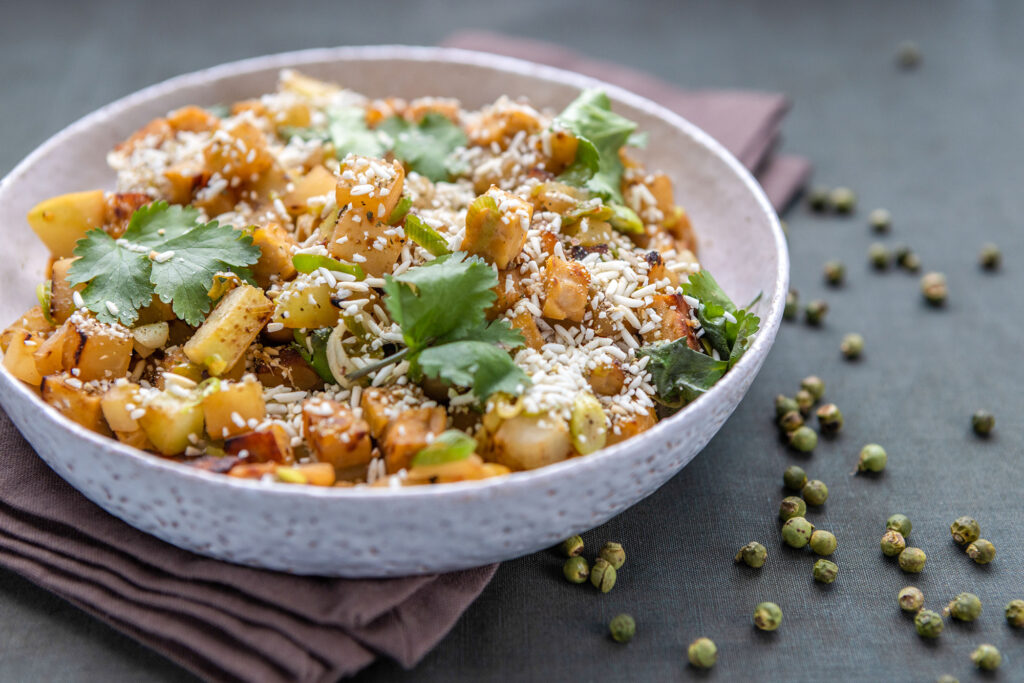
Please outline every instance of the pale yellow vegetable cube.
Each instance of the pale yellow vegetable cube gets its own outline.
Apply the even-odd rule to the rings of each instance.
[[[332,288],[326,283],[318,280],[319,276],[315,274],[303,274],[287,284],[275,300],[272,320],[290,329],[314,329],[324,327],[333,327],[337,322],[340,312],[331,302]]]
[[[202,436],[204,420],[202,406],[194,397],[184,398],[167,392],[163,392],[146,401],[145,414],[138,419],[138,423],[157,451],[168,456],[183,453],[191,443],[190,434],[196,439]]]
[[[500,269],[505,269],[519,255],[526,240],[527,231],[532,219],[533,205],[513,194],[492,186],[485,194],[480,196],[470,205],[466,218],[466,229],[461,249],[493,263]]]
[[[70,419],[87,428],[98,433],[105,434],[110,433],[103,418],[100,402],[100,397],[88,389],[80,380],[66,374],[59,374],[43,377],[40,390],[43,400]]]
[[[192,362],[205,366],[210,374],[216,376],[221,374],[236,364],[270,318],[275,307],[259,288],[243,285],[232,290],[222,298],[207,319],[183,347],[185,354]]]
[[[76,242],[83,237],[88,230],[102,226],[107,211],[107,207],[102,190],[89,191],[65,194],[43,201],[30,210],[27,217],[30,226],[49,249],[55,258],[71,257]]]
[[[491,454],[493,460],[508,467],[512,470],[529,470],[564,460],[573,452],[569,427],[565,420],[555,415],[537,416],[518,415],[504,421],[492,437]]]
[[[116,432],[134,432],[140,429],[137,417],[132,417],[133,413],[142,408],[138,394],[139,385],[129,382],[125,382],[114,385],[104,393],[100,401],[103,415],[111,429]]]
[[[24,330],[17,329],[10,332],[7,348],[3,356],[3,366],[18,379],[33,386],[38,386],[42,380],[42,375],[38,372],[33,353],[38,349],[40,341],[33,338],[32,334]]]
[[[226,439],[254,430],[247,425],[250,420],[262,421],[266,415],[265,404],[261,385],[254,381],[230,382],[221,381],[218,388],[206,394],[202,400],[206,430],[214,439]]]

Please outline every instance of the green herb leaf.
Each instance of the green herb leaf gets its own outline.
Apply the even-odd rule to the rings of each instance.
[[[464,432],[454,429],[449,429],[437,436],[434,441],[414,455],[412,461],[412,466],[424,466],[437,465],[464,460],[475,452],[477,445],[475,440]]]
[[[679,407],[693,400],[706,391],[725,374],[729,366],[728,361],[714,359],[709,356],[689,348],[684,337],[674,341],[642,347],[636,354],[640,356],[647,356],[651,359],[645,369],[651,374],[659,400],[670,407]]]
[[[410,214],[405,217],[404,229],[407,237],[433,255],[440,256],[450,253],[447,242],[440,234],[414,214]]]
[[[408,195],[403,195],[387,218],[387,223],[393,226],[403,221],[410,210],[412,206],[412,200]]]
[[[599,196],[622,203],[621,180],[624,168],[619,157],[619,150],[626,144],[637,127],[635,123],[611,111],[611,101],[605,93],[599,90],[585,90],[557,117],[556,122],[574,134],[579,140],[575,162],[560,176],[562,180],[571,184],[582,185]]]
[[[328,121],[327,134],[335,149],[336,158],[342,159],[349,153],[365,156],[376,157],[382,157],[387,149],[376,132],[369,129],[366,123],[366,111],[360,107],[344,107],[327,110]]]
[[[729,356],[729,367],[733,367],[747,350],[752,342],[754,335],[758,330],[760,321],[759,317],[745,310],[741,310],[736,315],[737,323],[728,323],[727,329],[732,339],[732,346]]]
[[[106,323],[120,322],[126,325],[132,325],[138,317],[138,310],[152,301],[153,289],[150,281],[151,263],[146,254],[133,251],[121,246],[101,228],[88,231],[84,238],[78,241],[73,253],[78,257],[72,264],[68,272],[68,280],[70,284],[88,283],[81,293],[85,306],[96,314],[97,319]],[[114,305],[113,313],[107,302]]]
[[[483,401],[495,392],[503,392],[515,395],[521,393],[529,381],[528,376],[514,362],[507,352],[492,344],[481,341],[455,341],[425,349],[418,356],[419,367],[426,376],[445,380],[454,385],[472,387],[475,395]]]
[[[361,266],[343,262],[321,254],[300,253],[293,255],[292,262],[297,271],[303,273],[311,273],[322,267],[330,271],[343,273],[351,275],[360,281],[365,279],[365,273]]]
[[[382,122],[377,129],[391,137],[394,155],[412,170],[436,182],[448,180],[453,175],[450,166],[449,157],[455,149],[465,146],[468,140],[461,128],[446,117],[436,112],[431,112],[426,114],[419,123],[410,123],[399,117],[392,117]]]
[[[338,380],[334,377],[326,356],[326,346],[332,330],[331,328],[315,329],[310,335],[304,330],[296,329],[293,334],[295,341],[292,345],[316,373],[326,382],[330,384],[336,384]]]

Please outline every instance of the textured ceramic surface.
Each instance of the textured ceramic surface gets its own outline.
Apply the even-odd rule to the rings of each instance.
[[[114,175],[105,165],[106,151],[152,117],[189,102],[207,105],[240,99],[272,90],[280,68],[293,67],[374,96],[452,96],[475,108],[504,94],[529,97],[534,104],[560,109],[584,87],[603,86],[619,111],[651,134],[652,145],[641,155],[649,167],[665,170],[674,180],[677,198],[689,211],[701,243],[701,259],[736,301],[749,301],[760,292],[761,331],[742,360],[707,394],[642,435],[598,453],[537,470],[485,481],[399,489],[328,489],[246,481],[205,473],[131,449],[81,428],[46,408],[37,396],[4,370],[0,372],[0,402],[43,459],[63,478],[114,515],[177,546],[233,562],[306,574],[353,576],[393,576],[458,569],[506,559],[550,546],[567,536],[596,526],[655,491],[701,450],[740,402],[763,362],[777,333],[788,282],[788,256],[775,214],[752,177],[724,149],[691,124],[647,100],[578,75],[520,61],[458,50],[384,46],[306,51],[247,60],[179,77],[128,96],[78,121],[43,144],[0,183],[0,227],[6,247],[0,268],[0,324],[5,325],[31,305],[47,254],[26,225],[25,214],[33,204],[57,193],[112,186]]]

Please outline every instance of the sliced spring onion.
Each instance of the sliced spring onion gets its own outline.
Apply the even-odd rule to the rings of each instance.
[[[293,256],[292,261],[296,270],[302,273],[311,273],[323,267],[329,271],[344,273],[354,276],[358,280],[362,280],[366,277],[363,269],[357,264],[345,263],[324,255],[299,253]]]
[[[630,234],[644,234],[644,226],[643,222],[635,211],[621,204],[613,204],[611,208],[612,212],[609,221],[613,228],[620,232]]]
[[[412,460],[412,466],[426,466],[442,464],[464,460],[474,453],[477,444],[474,439],[460,430],[450,429],[439,435],[431,444],[417,452]]]
[[[402,196],[398,203],[389,215],[386,222],[390,225],[394,225],[400,222],[405,218],[412,206],[412,200],[407,196]]]
[[[435,230],[412,213],[405,217],[405,233],[414,242],[425,249],[434,256],[442,256],[449,253],[448,245],[445,239]]]
[[[55,324],[55,320],[51,317],[52,284],[52,280],[47,280],[38,284],[36,290],[36,295],[38,300],[44,317],[47,322],[51,324]]]

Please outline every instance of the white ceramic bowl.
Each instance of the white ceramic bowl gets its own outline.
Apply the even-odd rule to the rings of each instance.
[[[652,493],[691,460],[714,435],[744,396],[775,339],[788,285],[788,255],[775,212],[752,177],[729,153],[695,126],[646,99],[579,75],[512,59],[454,49],[384,46],[312,50],[245,60],[171,79],[110,104],[69,126],[34,151],[0,183],[0,228],[6,248],[0,264],[0,328],[31,306],[48,254],[25,223],[29,207],[54,194],[113,185],[114,175],[105,165],[106,151],[150,119],[182,105],[230,102],[273,90],[279,69],[289,66],[373,96],[454,96],[473,109],[504,95],[529,97],[534,104],[561,110],[583,87],[603,87],[618,111],[650,133],[651,146],[641,155],[650,168],[665,170],[674,180],[677,200],[687,208],[700,240],[700,258],[735,301],[746,302],[760,292],[761,331],[741,361],[708,393],[643,434],[597,453],[540,469],[481,482],[412,487],[397,490],[326,488],[261,483],[205,473],[125,446],[84,429],[46,407],[36,394],[5,371],[0,372],[0,404],[50,467],[93,501],[128,523],[180,547],[232,562],[304,574],[340,576],[395,576],[467,568],[526,554],[598,525]]]

